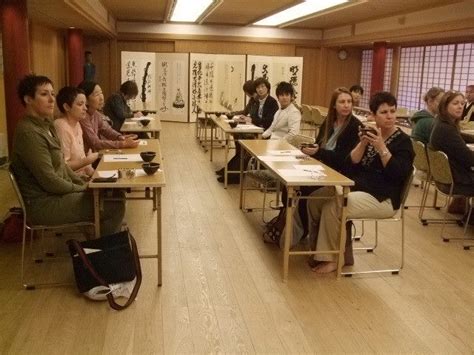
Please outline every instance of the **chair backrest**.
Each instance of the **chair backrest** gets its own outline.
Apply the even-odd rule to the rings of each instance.
[[[287,138],[288,143],[292,145],[297,148],[300,148],[301,144],[306,143],[315,143],[315,138],[313,137],[299,134],[297,135],[291,136]]]
[[[315,124],[317,126],[321,126],[324,121],[325,117],[322,116],[321,112],[318,108],[314,107],[313,106],[311,110],[312,114],[312,118],[313,124]]]
[[[302,116],[301,118],[302,122],[308,123],[312,123],[312,112],[311,107],[305,104],[302,104],[301,106],[301,110]]]
[[[24,201],[22,197],[21,192],[19,188],[13,171],[10,165],[8,169],[9,177],[11,182],[18,200],[23,213],[24,218],[25,222],[27,220],[26,215],[26,209]]]
[[[413,179],[415,175],[415,169],[412,169],[409,175],[406,179],[403,186],[401,191],[400,208],[402,211],[404,208],[404,206],[410,190]]]
[[[428,147],[427,151],[428,155],[430,170],[433,180],[437,183],[448,185],[453,185],[453,179],[449,162],[447,155],[444,152],[435,150],[429,147]]]
[[[423,142],[412,139],[412,144],[415,154],[414,162],[413,164],[417,170],[429,173],[429,165],[426,148],[425,144]]]

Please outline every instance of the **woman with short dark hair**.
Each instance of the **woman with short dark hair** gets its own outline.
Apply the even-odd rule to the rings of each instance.
[[[90,149],[86,155],[84,147],[83,133],[79,122],[86,118],[87,109],[86,106],[86,98],[84,92],[80,88],[66,86],[59,91],[56,99],[58,108],[62,116],[54,121],[54,125],[60,139],[65,161],[74,172],[86,180],[87,180],[93,175],[94,171],[91,164],[95,162],[99,156],[97,152],[93,153]]]
[[[121,84],[119,92],[113,94],[106,100],[104,108],[104,114],[109,117],[112,121],[113,125],[112,126],[116,131],[120,131],[120,130],[126,118],[138,117],[142,116],[142,112],[138,112],[134,114],[126,102],[129,100],[135,99],[138,94],[138,87],[135,81],[128,80]]]
[[[345,159],[343,170],[346,176],[352,179],[355,183],[347,197],[347,219],[356,218],[388,218],[394,215],[400,207],[401,192],[405,182],[412,170],[414,154],[410,138],[395,125],[397,102],[395,97],[387,92],[380,92],[373,95],[370,101],[369,107],[375,119],[376,125],[372,131],[361,130],[359,134],[360,141]],[[343,200],[342,193],[339,188],[331,187],[324,187],[312,193],[312,197],[334,197],[328,200],[320,199],[312,199],[308,201],[309,233],[311,244],[316,246],[316,250],[337,250],[339,246],[339,239],[341,222],[340,218]],[[318,273],[328,273],[336,270],[336,254],[318,254],[310,264],[313,270]],[[346,260],[349,264],[354,262]]]
[[[60,142],[52,120],[55,101],[55,94],[51,80],[44,76],[28,75],[20,81],[18,88],[18,95],[22,103],[26,108],[25,116],[19,121],[15,131],[11,161],[11,167],[26,205],[27,214],[29,223],[45,225],[54,225],[84,221],[94,221],[93,197],[85,182],[71,170],[64,160]],[[123,199],[112,201],[104,201],[104,208],[101,212],[101,229],[105,235],[119,231],[125,211],[125,203]]]

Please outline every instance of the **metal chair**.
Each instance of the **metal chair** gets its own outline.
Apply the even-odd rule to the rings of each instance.
[[[401,222],[401,240],[400,263],[399,265],[393,268],[359,271],[342,272],[345,277],[351,277],[352,275],[367,274],[390,273],[394,275],[398,274],[404,266],[404,257],[405,235],[405,224],[404,207],[411,185],[414,175],[414,171],[412,171],[405,181],[401,193],[401,204],[399,208],[392,217],[384,218],[370,218],[348,219],[348,221],[357,222],[375,221],[375,241],[373,247],[353,248],[355,250],[365,250],[370,253],[372,253],[378,245],[378,222]]]
[[[462,240],[464,250],[468,250],[474,245],[470,244],[465,244],[467,240],[473,241],[473,238],[466,238],[467,229],[472,212],[474,195],[467,195],[463,192],[459,192],[454,181],[449,163],[449,160],[447,156],[444,152],[435,150],[429,147],[428,148],[428,157],[431,170],[431,176],[435,184],[436,190],[447,196],[448,206],[453,197],[463,197],[467,198],[468,210],[467,220],[464,223],[464,229],[462,238],[456,237],[449,237],[444,235],[444,232],[448,219],[447,220],[448,209],[446,208],[444,213],[443,224],[440,235],[444,242],[448,242],[451,240]]]
[[[420,206],[405,206],[406,209],[413,207],[419,207],[419,212],[418,216],[421,223],[425,226],[429,223],[441,223],[444,221],[441,219],[427,219],[423,217],[424,211],[427,208],[433,208],[438,210],[442,207],[437,207],[437,190],[435,190],[433,201],[433,205],[429,207],[426,206],[427,199],[429,192],[430,187],[432,183],[431,178],[430,166],[429,163],[425,144],[423,142],[412,139],[412,144],[415,154],[414,162],[413,164],[417,171],[422,173],[422,176],[418,176],[422,181],[422,186],[423,192]]]
[[[36,288],[36,286],[58,286],[63,284],[61,283],[42,283],[36,284],[33,282],[25,282],[25,259],[26,237],[26,230],[30,230],[30,248],[33,253],[33,243],[34,231],[40,231],[41,245],[43,242],[45,230],[60,230],[85,227],[93,227],[95,226],[94,222],[80,222],[55,225],[37,225],[29,222],[24,201],[14,175],[13,171],[9,167],[9,176],[21,208],[23,215],[22,249],[21,254],[21,281],[24,288],[28,290],[32,290]],[[42,258],[32,258],[37,263],[43,262]],[[47,256],[51,255],[46,254]]]

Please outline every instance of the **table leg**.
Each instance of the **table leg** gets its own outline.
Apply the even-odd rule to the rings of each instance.
[[[204,125],[204,142],[202,146],[203,146],[205,150],[206,149],[207,139],[207,125],[208,119],[208,115],[206,112],[205,116]]]
[[[93,188],[93,193],[94,213],[95,235],[95,238],[99,238],[100,236],[100,190],[96,188],[94,190]]]
[[[349,187],[343,187],[343,197],[341,213],[340,239],[339,251],[338,255],[337,268],[337,273],[336,275],[338,279],[341,275],[343,264],[344,253],[346,238],[346,230],[345,226],[347,214],[347,206]]]
[[[157,282],[158,286],[162,286],[162,227],[161,204],[161,188],[156,188],[155,186],[154,191],[154,195],[156,196],[157,204],[156,216],[157,220]]]
[[[294,209],[295,209],[294,204],[295,191],[293,187],[289,186],[287,188],[288,192],[287,199],[286,220],[285,227],[283,258],[283,268],[282,272],[283,282],[287,282],[288,277],[289,261],[289,255],[292,235],[292,228]]]
[[[228,164],[227,164],[229,149],[229,143],[230,137],[228,133],[225,133],[225,142],[224,161],[224,186],[225,190],[227,188],[228,180]]]
[[[211,125],[211,135],[210,152],[210,160],[212,163],[213,159],[213,145],[214,129],[214,125]]]
[[[245,154],[244,152],[245,150],[242,146],[240,156],[241,154],[240,161],[240,198],[239,207],[241,211],[243,207],[243,190],[245,181],[244,180],[244,160]]]

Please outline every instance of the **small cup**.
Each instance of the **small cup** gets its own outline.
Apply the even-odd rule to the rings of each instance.
[[[143,163],[142,166],[143,169],[147,175],[154,175],[157,171],[159,169],[160,165],[159,163],[149,162],[151,163]]]
[[[156,154],[155,152],[151,151],[144,151],[146,152],[141,152],[140,155],[143,161],[146,162],[150,162],[155,158]]]
[[[142,119],[139,121],[143,127],[146,127],[150,122],[150,120],[148,119]]]
[[[239,122],[233,121],[232,121],[228,123],[231,128],[236,128],[236,127],[238,123]]]
[[[124,174],[127,179],[132,179],[136,174],[135,169],[131,168],[133,169],[125,169]]]
[[[146,116],[150,113],[149,112],[148,110],[143,110],[140,112],[144,115],[142,116]]]

